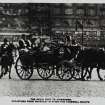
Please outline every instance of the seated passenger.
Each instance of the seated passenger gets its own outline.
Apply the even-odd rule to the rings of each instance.
[[[41,41],[41,40],[39,36],[35,41],[35,45],[36,47],[40,47]]]
[[[21,38],[18,43],[19,43],[19,47],[17,48],[21,49],[24,49],[26,47],[25,40],[25,35],[22,35]]]
[[[31,48],[32,42],[31,44],[32,35],[28,35],[27,38],[26,42],[25,40],[26,48],[30,50]]]
[[[76,44],[76,42],[73,38],[72,42],[72,46],[78,46],[78,44]]]
[[[44,43],[43,47],[43,51],[46,52],[50,50],[50,49],[47,44],[48,43]]]
[[[33,51],[39,51],[40,47],[40,43],[39,40],[38,42],[36,38],[32,38],[32,42],[31,47]]]
[[[30,50],[31,48],[31,41],[29,39],[25,41],[26,45],[26,48]]]
[[[64,37],[65,41],[65,45],[67,46],[70,46],[71,45],[71,41],[72,39],[71,35],[70,35],[67,33],[66,32]]]
[[[25,35],[22,35],[21,40],[20,38],[19,43],[18,50],[22,52],[23,51],[24,52],[28,52],[29,51],[26,46],[26,42]]]

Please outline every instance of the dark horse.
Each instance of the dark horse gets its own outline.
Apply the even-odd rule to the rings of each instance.
[[[3,75],[7,74],[8,71],[9,73],[9,79],[11,79],[11,70],[13,62],[14,62],[12,54],[13,49],[15,49],[15,45],[14,47],[13,43],[9,43],[7,50],[4,54],[1,54],[1,72],[0,79]]]
[[[89,79],[90,78],[91,80],[91,75],[93,68],[97,68],[98,79],[99,78],[101,80],[103,80],[100,75],[99,70],[101,69],[105,69],[105,52],[101,49],[90,48],[86,48],[86,49],[80,51],[76,59],[76,61],[80,63],[83,69],[82,70],[82,74],[84,70],[85,67],[87,72],[88,72],[89,76],[86,78]],[[82,79],[84,79],[83,77]]]

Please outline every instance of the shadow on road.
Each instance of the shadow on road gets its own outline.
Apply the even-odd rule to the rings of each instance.
[[[83,80],[85,81],[81,80],[66,80],[54,79],[42,80],[44,79],[31,79],[27,80],[15,79],[11,79],[10,82],[11,80],[18,81],[69,81],[67,82],[71,81],[75,81],[74,82],[78,81],[85,82],[104,82],[105,80],[101,81],[102,80]],[[8,78],[8,80],[9,80],[9,79]]]

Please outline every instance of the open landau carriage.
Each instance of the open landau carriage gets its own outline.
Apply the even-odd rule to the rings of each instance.
[[[81,47],[79,46],[72,46],[66,47],[68,46],[60,45],[59,44],[54,47],[52,47],[50,51],[46,52],[40,51],[39,49],[26,52],[24,51],[20,51],[19,56],[17,59],[15,66],[17,74],[18,75],[20,79],[26,80],[30,79],[32,75],[34,70],[37,70],[38,73],[41,78],[45,80],[49,79],[51,76],[56,74],[56,77],[57,75],[59,79],[64,80],[69,80],[74,79],[78,80],[82,79],[83,81],[86,77],[86,79],[91,78],[91,72],[89,71],[89,67],[90,69],[97,68],[97,71],[99,79],[102,80],[101,74],[102,75],[104,74],[101,69],[105,70],[105,63],[103,62],[105,57],[105,52],[100,50],[92,49],[81,50]],[[103,79],[105,79],[105,76],[103,76]]]
[[[72,46],[68,47],[63,45],[56,45],[56,47],[52,47],[50,51],[46,52],[41,51],[37,49],[38,50],[28,51],[29,52],[20,51],[19,56],[17,60],[15,65],[16,71],[20,79],[26,80],[30,79],[33,73],[34,68],[38,73],[41,78],[46,80],[50,78],[51,76],[56,74],[56,76],[57,76],[62,80],[69,80],[73,78],[74,77],[76,79],[80,79],[81,77],[81,69],[79,65],[78,68],[74,68],[76,67],[74,63],[72,63],[72,59],[75,58],[75,57],[77,53],[80,48],[79,46]]]

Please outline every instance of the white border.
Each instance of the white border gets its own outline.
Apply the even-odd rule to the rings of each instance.
[[[105,0],[0,0],[0,3],[105,3]]]
[[[0,0],[0,3],[105,3],[105,0]],[[89,97],[85,98],[91,102],[92,103],[86,104],[80,104],[83,105],[91,105],[89,104],[94,105],[105,105],[105,98],[102,97],[98,98],[97,97],[91,98],[87,98]],[[19,105],[17,104],[22,105],[20,104],[22,103],[12,103],[11,100],[12,100],[16,97],[0,97],[0,105]],[[84,98],[82,97],[75,97],[74,99],[80,100],[84,100]],[[19,97],[19,99],[25,98],[26,99],[30,99],[26,97]],[[39,105],[37,103],[33,103],[30,105],[34,105],[36,104]],[[26,104],[22,104],[23,105],[27,104],[28,105],[30,104],[28,103],[24,103]],[[52,103],[48,103],[47,105],[51,105],[51,104]],[[52,105],[55,105],[54,102]],[[81,103],[77,104],[76,105],[81,105],[79,104]],[[41,104],[39,103],[41,105],[42,104],[43,105],[43,104],[42,102]],[[16,99],[18,99],[17,96]],[[72,105],[74,105],[76,104],[72,104]],[[45,105],[46,105],[46,103],[44,104]],[[55,104],[58,105],[60,104]],[[71,105],[71,104],[67,104],[70,105]],[[62,105],[64,105],[63,103]]]

